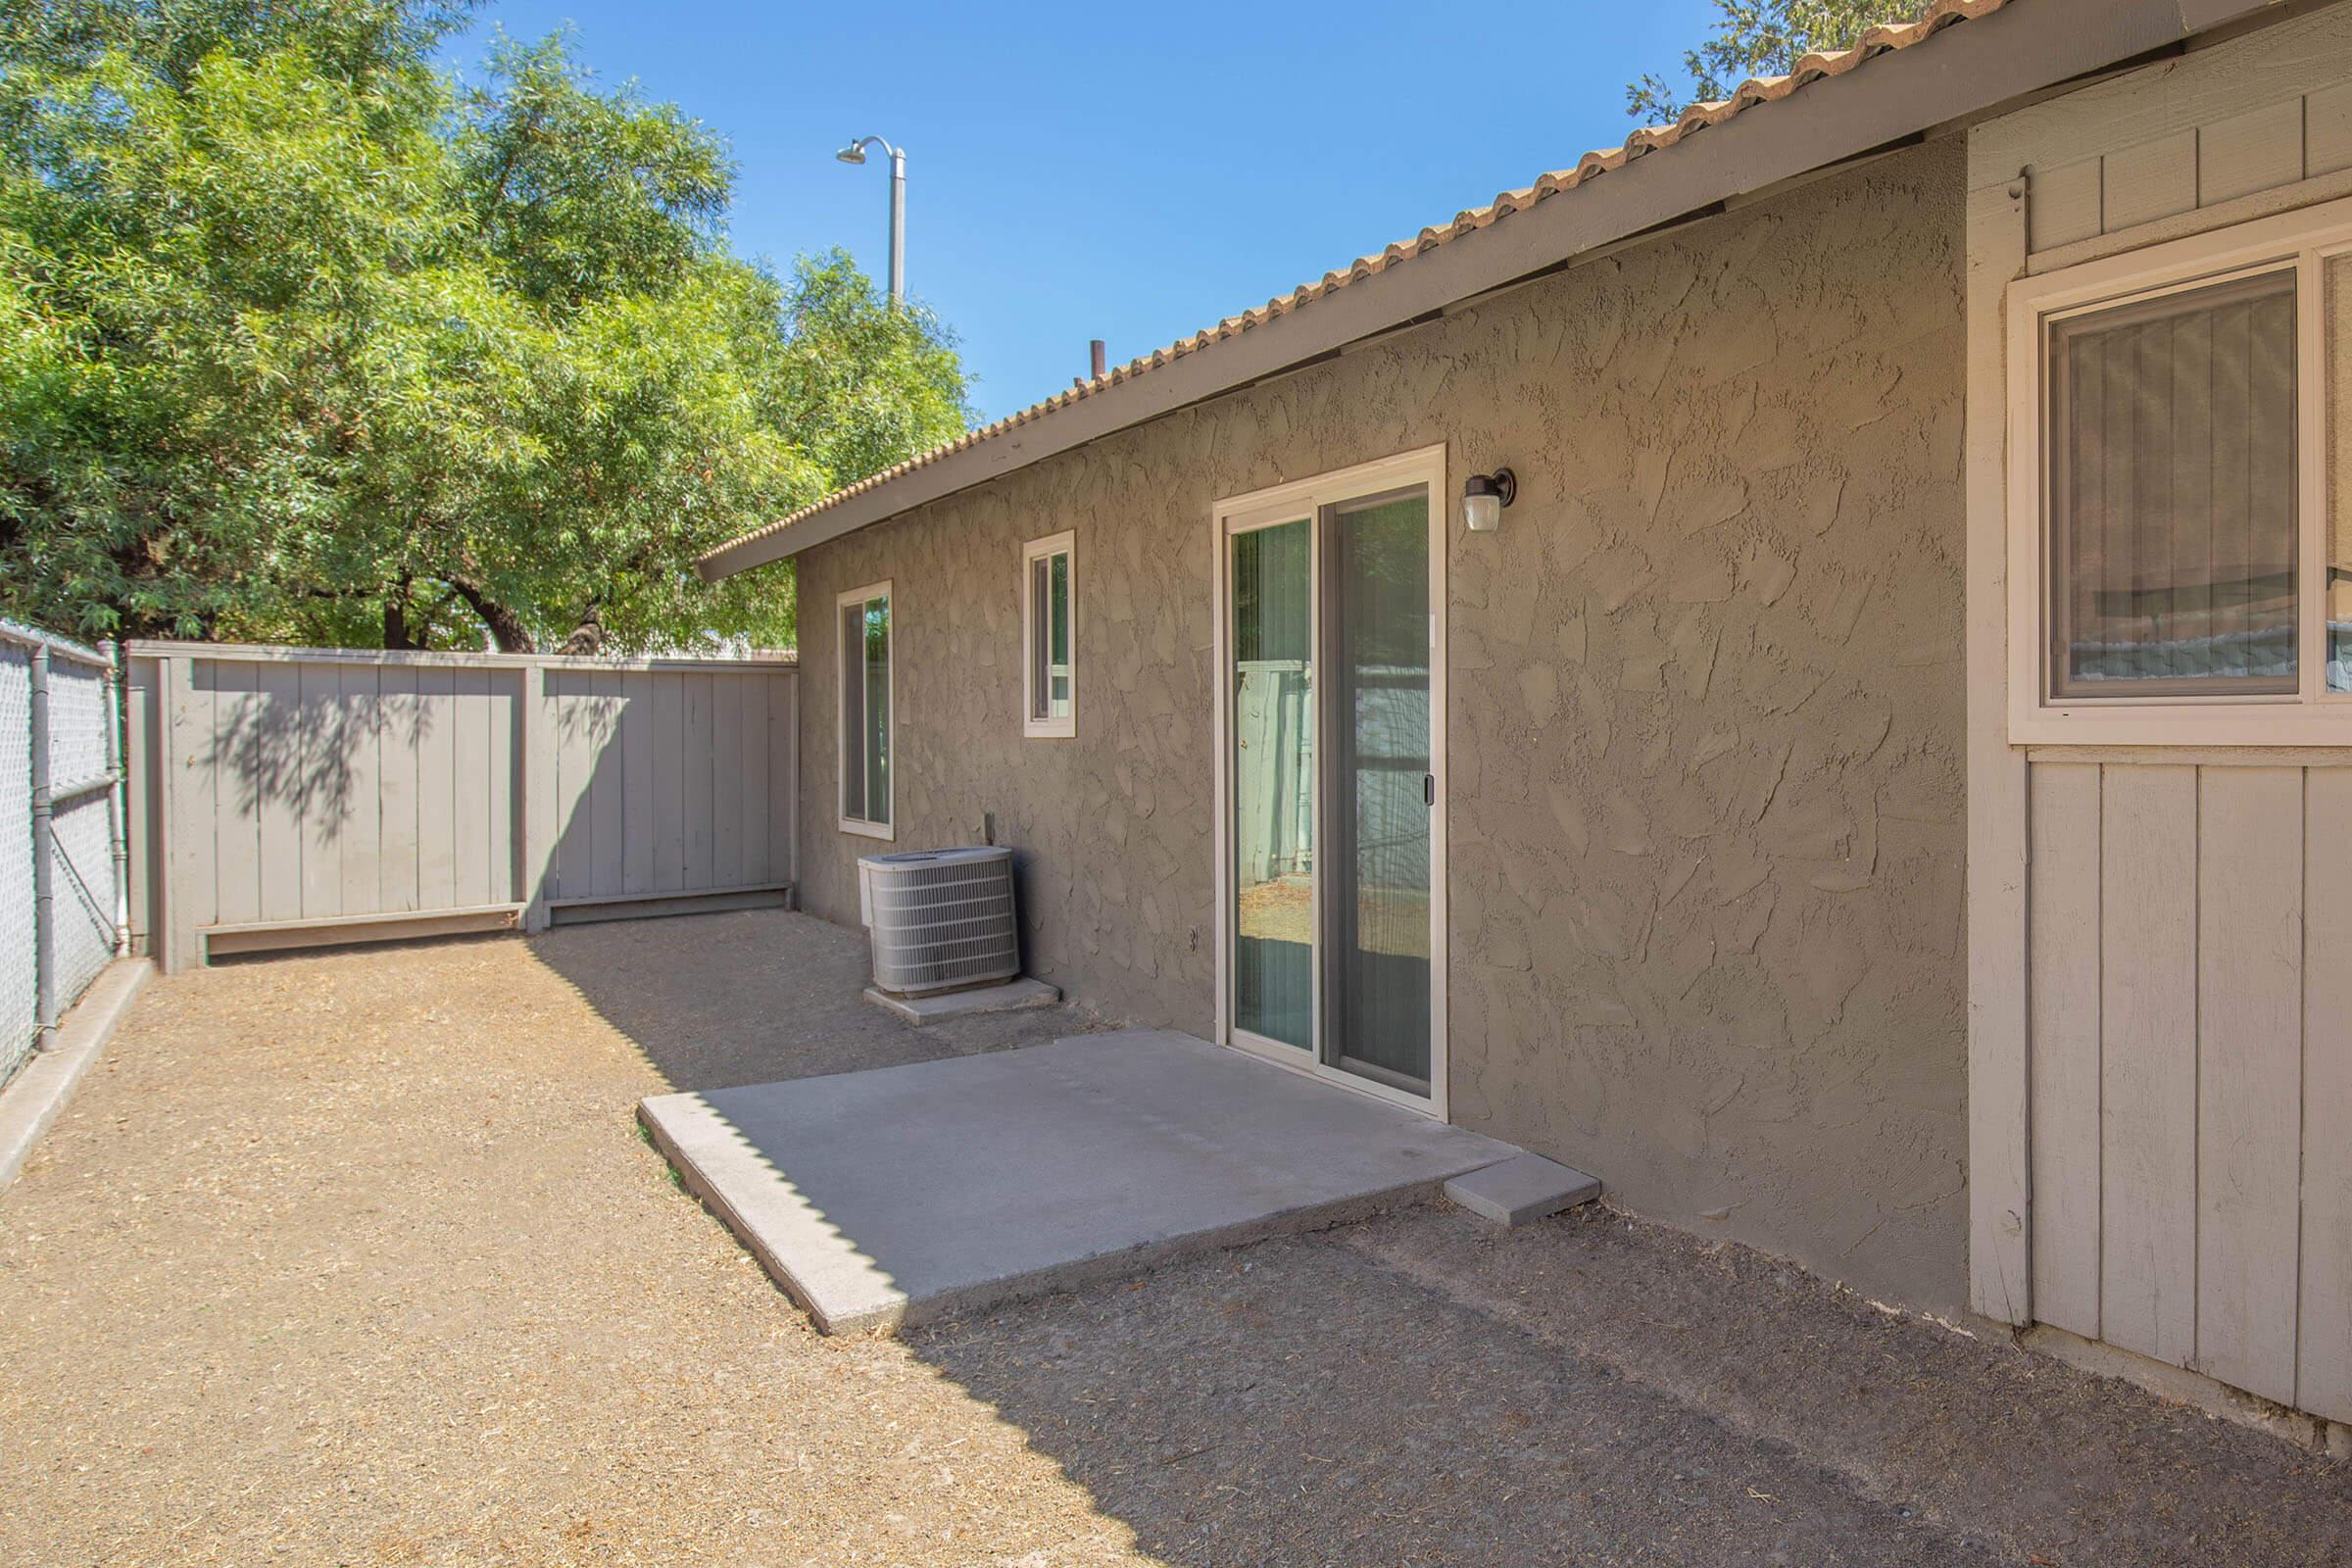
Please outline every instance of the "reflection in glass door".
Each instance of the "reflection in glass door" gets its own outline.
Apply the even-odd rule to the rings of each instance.
[[[1313,726],[1312,522],[1304,518],[1238,533],[1232,540],[1234,696],[1233,717],[1235,885],[1232,1019],[1238,1029],[1303,1050],[1313,1050],[1315,808]]]
[[[1433,758],[1430,487],[1315,494],[1289,516],[1272,508],[1226,526],[1229,793],[1228,1014],[1239,1044],[1291,1047],[1316,1064],[1417,1098],[1430,1098],[1433,1073],[1433,836],[1437,782]]]
[[[1333,808],[1328,836],[1329,971],[1326,980],[1326,1058],[1346,1069],[1418,1094],[1427,1092],[1430,1071],[1431,879],[1431,757],[1428,511],[1426,492],[1342,505],[1326,511],[1329,644],[1328,716]]]

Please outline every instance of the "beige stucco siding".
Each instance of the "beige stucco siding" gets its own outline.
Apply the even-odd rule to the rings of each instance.
[[[804,901],[820,914],[855,921],[857,839],[835,830],[833,595],[886,577],[896,586],[900,844],[972,840],[992,812],[999,840],[1024,850],[1033,969],[1107,1014],[1208,1032],[1213,989],[1211,504],[1216,498],[1445,441],[1452,478],[1507,461],[1523,486],[1498,534],[1467,537],[1449,519],[1451,1077],[1454,1119],[1593,1169],[1635,1209],[1776,1250],[1872,1291],[1941,1308],[1959,1300],[1963,1278],[1961,153],[1948,143],[1915,150],[1564,273],[1320,366],[1066,454],[804,556]],[[1078,739],[1024,741],[1019,730],[1019,544],[1068,527],[1078,536]]]

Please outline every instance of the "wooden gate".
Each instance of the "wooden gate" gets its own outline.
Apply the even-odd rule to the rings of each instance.
[[[529,656],[417,654],[146,642],[128,645],[133,941],[172,969],[221,954],[788,902],[793,873],[796,667],[789,660],[603,662]]]

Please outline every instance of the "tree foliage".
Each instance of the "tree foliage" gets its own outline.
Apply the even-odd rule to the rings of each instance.
[[[723,240],[733,171],[720,138],[674,108],[596,86],[556,39],[495,47],[488,80],[466,90],[431,67],[431,49],[463,19],[457,8],[401,0],[68,0],[5,12],[0,38],[0,609],[82,632],[372,644],[633,651],[726,638],[789,642],[792,596],[767,573],[704,585],[690,567],[700,552],[959,429],[966,420],[961,368],[945,331],[920,309],[894,309],[837,254],[803,261],[786,279],[729,256]]]
[[[1870,26],[1912,19],[1924,8],[1925,0],[1715,0],[1718,14],[1712,35],[1684,54],[1682,78],[1675,81],[1651,73],[1627,85],[1628,114],[1650,123],[1670,122],[1691,104],[1726,100],[1745,79],[1788,74],[1806,53],[1850,48]]]

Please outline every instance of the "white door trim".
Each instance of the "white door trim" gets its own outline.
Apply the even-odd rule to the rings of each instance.
[[[1281,1066],[1445,1120],[1449,1119],[1447,1000],[1449,876],[1447,864],[1447,545],[1452,510],[1448,504],[1446,447],[1442,443],[1216,501],[1210,510],[1213,641],[1215,854],[1214,1040]],[[1429,496],[1431,772],[1437,783],[1431,825],[1431,1036],[1430,1094],[1424,1098],[1325,1064],[1309,1052],[1237,1029],[1230,1015],[1233,871],[1230,640],[1230,536],[1266,524],[1307,518],[1312,522],[1316,569],[1313,612],[1320,649],[1322,509],[1330,504],[1426,484]],[[1316,1018],[1320,1025],[1322,965],[1315,963]],[[1316,930],[1321,933],[1321,878],[1317,875]]]

